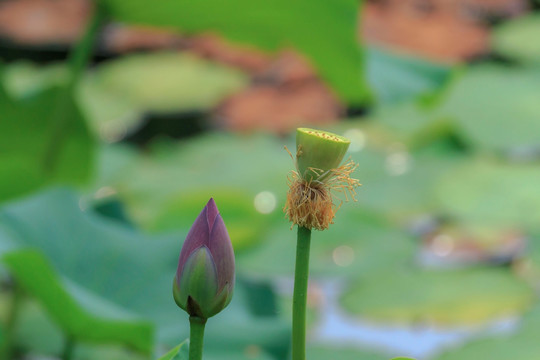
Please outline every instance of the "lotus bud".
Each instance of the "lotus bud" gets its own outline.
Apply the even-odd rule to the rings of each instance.
[[[233,248],[226,227],[212,197],[197,218],[188,233],[180,254],[178,266],[173,285],[173,294],[176,304],[191,316],[206,319],[215,315],[225,308],[231,301],[235,282],[235,264]]]

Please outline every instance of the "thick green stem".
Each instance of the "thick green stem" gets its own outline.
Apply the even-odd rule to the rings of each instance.
[[[22,296],[21,291],[15,283],[12,289],[12,298],[6,324],[3,342],[2,352],[3,358],[8,359],[13,358],[14,352],[15,329],[19,311]]]
[[[75,339],[72,335],[67,335],[65,339],[63,351],[61,359],[64,360],[72,360],[76,343]]]
[[[292,360],[306,360],[306,317],[307,295],[309,271],[310,241],[311,243],[311,230],[304,227],[299,226],[298,229],[296,258],[294,291],[293,300],[292,342]]]
[[[71,117],[73,113],[73,101],[75,89],[81,77],[91,58],[96,40],[106,16],[104,6],[98,1],[96,4],[95,12],[87,27],[86,31],[82,39],[75,47],[70,54],[68,62],[70,71],[68,83],[60,94],[54,107],[51,136],[43,155],[43,168],[46,173],[52,173],[56,168],[60,151],[64,143],[65,138],[68,133]]]
[[[189,360],[202,360],[204,332],[205,326],[207,320],[199,317],[190,316],[190,331],[189,354]]]

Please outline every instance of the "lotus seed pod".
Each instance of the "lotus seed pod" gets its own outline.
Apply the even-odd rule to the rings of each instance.
[[[323,131],[306,128],[298,128],[296,137],[297,155],[296,159],[299,176],[307,182],[316,181],[323,181],[330,175],[329,171],[339,167],[347,151],[350,144],[349,140],[338,135]]]

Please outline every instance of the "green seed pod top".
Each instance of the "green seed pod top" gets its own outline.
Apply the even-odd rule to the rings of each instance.
[[[349,140],[341,136],[324,131],[306,128],[298,128],[296,137],[297,155],[297,167],[299,172],[299,176],[306,181],[324,181],[329,174],[328,171],[339,167],[347,151],[350,144]]]

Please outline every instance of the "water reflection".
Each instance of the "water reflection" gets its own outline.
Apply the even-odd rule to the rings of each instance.
[[[497,334],[506,334],[514,332],[517,328],[519,321],[517,317],[512,317],[497,319],[485,324],[476,326],[451,326],[443,328],[430,325],[415,326],[411,325],[397,325],[378,323],[351,317],[342,311],[339,306],[339,296],[343,289],[343,284],[335,281],[327,281],[321,283],[324,295],[323,307],[324,311],[319,313],[319,319],[318,324],[314,330],[312,341],[319,343],[349,345],[386,352],[391,356],[403,355],[416,357],[424,360],[430,358],[451,347],[458,346],[473,338]]]

